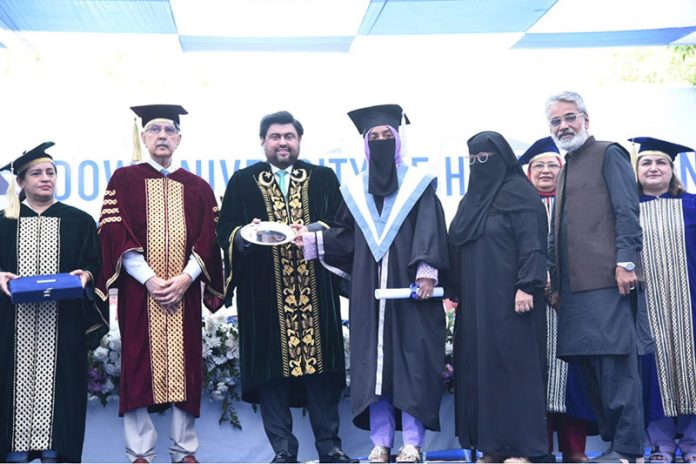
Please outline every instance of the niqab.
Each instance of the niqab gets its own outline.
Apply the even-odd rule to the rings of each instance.
[[[369,131],[366,135],[366,156],[368,160],[368,192],[377,197],[385,197],[398,190],[397,164],[401,162],[400,138],[398,132],[390,126],[388,126],[394,136],[394,139],[376,140],[368,141]]]
[[[460,203],[449,230],[449,242],[456,246],[475,240],[484,233],[487,219],[491,210],[507,213],[538,207],[539,196],[519,164],[511,147],[501,134],[490,131],[484,131],[473,136],[467,142],[470,155],[484,152],[493,153],[485,163],[476,162],[472,164],[467,191]]]

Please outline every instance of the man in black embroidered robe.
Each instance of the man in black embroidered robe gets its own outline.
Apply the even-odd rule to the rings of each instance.
[[[292,419],[289,408],[306,406],[309,412],[321,462],[351,462],[342,451],[338,431],[339,421],[337,403],[345,382],[344,353],[338,289],[339,279],[318,265],[304,260],[301,251],[289,243],[275,246],[254,245],[241,238],[240,229],[256,220],[304,224],[312,228],[330,227],[340,202],[338,179],[332,170],[298,160],[303,127],[288,111],[265,116],[261,122],[260,137],[268,162],[256,164],[236,172],[229,181],[223,201],[217,232],[219,245],[224,249],[226,270],[226,304],[230,306],[236,288],[240,339],[240,354],[243,400],[260,405],[264,427],[275,453],[274,462],[297,462],[298,441],[292,433]]]

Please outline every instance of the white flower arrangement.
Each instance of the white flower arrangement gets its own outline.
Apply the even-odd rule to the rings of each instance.
[[[88,402],[93,403],[99,402],[105,406],[108,402],[118,401],[118,392],[120,376],[121,362],[120,358],[121,352],[121,344],[120,333],[116,329],[106,334],[102,339],[99,346],[88,354]]]
[[[221,401],[221,415],[219,419],[220,424],[227,422],[236,428],[242,428],[232,401],[241,399],[236,388],[240,378],[239,361],[239,335],[236,320],[231,317],[226,319],[212,315],[204,319],[202,328],[203,334],[203,357],[204,391],[209,394],[210,401]]]
[[[349,387],[350,385],[350,330],[347,321],[343,323],[342,328],[344,347],[345,359],[346,381],[346,386]]]

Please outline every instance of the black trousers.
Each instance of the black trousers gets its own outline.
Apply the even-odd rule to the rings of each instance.
[[[644,428],[644,421],[641,378],[640,378],[637,353],[630,355],[612,355],[580,356],[576,358],[586,385],[589,398],[596,416],[600,433],[603,440],[611,442],[614,450],[624,455],[637,456],[643,456],[646,440]]]
[[[259,399],[262,419],[265,431],[275,453],[284,452],[296,457],[298,452],[298,441],[292,432],[292,415],[290,409],[290,389],[304,386],[306,390],[307,408],[315,440],[315,445],[320,457],[328,454],[335,448],[341,448],[341,441],[338,435],[340,421],[338,411],[340,392],[329,377],[320,374],[306,376],[296,379],[276,379],[261,387]]]

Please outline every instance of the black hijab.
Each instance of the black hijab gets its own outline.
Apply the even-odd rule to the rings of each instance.
[[[504,213],[532,210],[539,205],[539,196],[522,169],[510,146],[500,133],[485,131],[472,136],[467,142],[470,154],[488,152],[492,154],[485,163],[476,162],[472,165],[466,194],[460,202],[457,212],[450,226],[449,235],[449,242],[454,245],[460,245],[475,240],[483,234],[488,216],[491,209]]]

